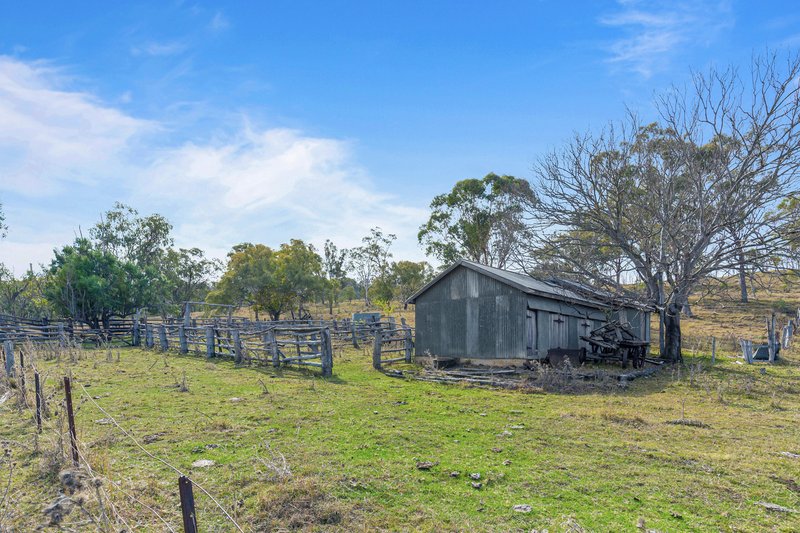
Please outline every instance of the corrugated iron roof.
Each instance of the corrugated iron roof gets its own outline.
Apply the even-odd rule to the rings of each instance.
[[[486,275],[516,288],[526,293],[585,305],[599,309],[609,309],[609,305],[601,301],[589,298],[558,285],[537,279],[525,274],[508,271],[464,259],[460,259],[441,273],[411,296],[406,302],[414,304],[417,298],[458,266],[462,266]]]

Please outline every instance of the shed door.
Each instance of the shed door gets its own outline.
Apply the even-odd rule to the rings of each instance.
[[[527,346],[526,353],[528,358],[534,358],[538,355],[536,349],[538,340],[537,329],[537,316],[535,310],[528,309],[526,317],[526,328]]]
[[[550,348],[567,348],[567,326],[566,317],[556,314],[551,314],[550,335]]]
[[[589,336],[593,328],[593,321],[586,318],[580,318],[578,324],[579,347],[589,349],[589,345],[588,342],[580,338],[582,336]]]

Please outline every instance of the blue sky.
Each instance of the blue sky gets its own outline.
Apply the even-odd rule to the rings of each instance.
[[[7,215],[8,237],[0,243],[0,260],[18,271],[49,260],[53,248],[69,242],[119,199],[144,213],[161,212],[175,225],[176,245],[201,247],[221,258],[232,245],[246,240],[275,246],[295,236],[319,244],[329,237],[342,246],[355,246],[374,224],[398,235],[395,257],[423,259],[415,237],[432,196],[447,190],[459,179],[482,176],[491,171],[531,178],[534,160],[578,131],[597,128],[622,117],[627,106],[650,118],[653,92],[686,83],[691,69],[702,70],[712,64],[746,66],[754,50],[800,46],[800,4],[786,1],[568,2],[542,0],[522,2],[125,2],[7,2],[0,4],[0,198]]]

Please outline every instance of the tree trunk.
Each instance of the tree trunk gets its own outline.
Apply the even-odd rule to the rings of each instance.
[[[739,272],[739,282],[741,294],[741,303],[748,303],[748,295],[747,286],[746,271],[744,259],[744,255],[740,253],[738,260],[739,262],[738,268]]]
[[[681,346],[681,334],[680,323],[681,305],[675,302],[671,302],[666,308],[664,315],[665,337],[665,350],[661,353],[661,357],[673,363],[682,361]]]
[[[259,314],[258,307],[256,306],[254,306],[255,320],[256,321],[260,320],[259,319]]]

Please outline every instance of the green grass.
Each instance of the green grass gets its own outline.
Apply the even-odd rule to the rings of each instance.
[[[119,362],[107,362],[105,351],[87,351],[76,363],[39,361],[50,394],[65,371],[141,442],[146,436],[162,434],[144,448],[187,472],[223,503],[245,530],[285,528],[360,530],[464,530],[637,531],[637,524],[660,531],[800,530],[800,514],[776,513],[754,503],[761,500],[800,510],[800,461],[779,453],[800,451],[800,366],[790,354],[781,364],[744,366],[725,359],[709,370],[707,359],[691,359],[684,368],[667,369],[654,377],[633,382],[627,390],[579,394],[537,393],[449,386],[390,378],[372,370],[368,355],[352,349],[336,356],[333,379],[323,380],[311,372],[273,372],[271,368],[237,368],[229,361],[209,363],[202,357],[122,349]],[[96,422],[107,417],[88,400],[76,398],[78,433],[93,469],[163,515],[179,531],[177,473],[148,457],[111,425]],[[15,465],[8,501],[12,513],[3,524],[25,532],[46,521],[41,509],[57,497],[60,485],[42,464],[51,453],[56,415],[48,421],[38,453],[33,450],[34,424],[10,400],[0,408],[0,435]],[[121,515],[143,530],[164,530],[154,515],[105,482]],[[228,531],[232,527],[208,498],[195,490],[201,531]],[[262,464],[265,443],[286,457],[293,475],[277,481]],[[214,467],[192,470],[193,460],[214,459]],[[472,488],[468,474],[480,472],[483,488]],[[683,418],[702,422],[710,427],[668,423]],[[418,460],[437,463],[428,472],[416,468]],[[707,367],[691,377],[687,365],[699,363]],[[189,392],[180,392],[175,386],[185,373]],[[512,511],[515,504],[530,504],[528,515]],[[76,510],[64,523],[77,523],[82,519]],[[8,474],[7,460],[0,475],[1,490]],[[57,411],[58,391],[50,405]]]

